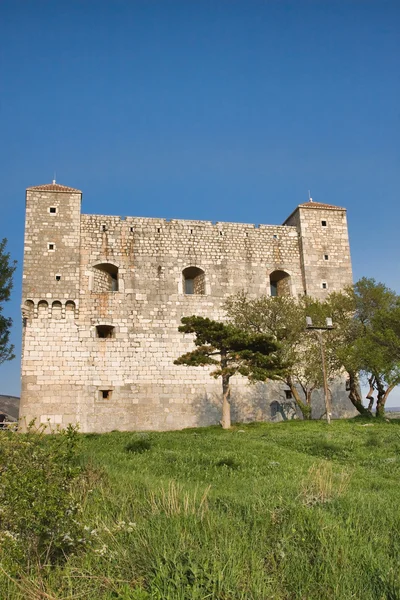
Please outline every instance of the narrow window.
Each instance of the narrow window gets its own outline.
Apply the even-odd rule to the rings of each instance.
[[[57,208],[55,207],[49,207],[49,213],[52,214],[56,214],[57,212]]]
[[[324,256],[324,260],[327,260],[325,261],[329,260],[329,258],[328,254],[325,254]]]
[[[321,226],[325,227],[327,226],[327,222],[326,220],[322,220],[321,222]]]
[[[114,338],[114,333],[115,329],[113,326],[107,325],[97,325],[96,328],[96,337],[99,338],[107,339]]]
[[[284,271],[278,270],[272,272],[269,277],[270,281],[270,295],[274,297],[279,296],[287,296],[291,294],[290,281],[290,275]]]
[[[134,231],[134,227],[130,227],[130,232],[133,233]]]
[[[160,233],[161,231],[161,229],[159,228],[157,228],[157,233]]]
[[[53,243],[48,243],[48,250],[50,251],[54,251],[55,249],[55,244]]]
[[[292,399],[292,394],[291,390],[285,390],[285,395],[286,399]]]
[[[186,295],[191,295],[195,294],[200,295],[205,295],[205,275],[204,271],[199,268],[195,267],[188,267],[182,271],[183,281],[183,290]]]
[[[94,267],[94,277],[93,292],[97,293],[110,292],[114,292],[118,291],[118,267],[112,264],[108,263],[102,263]]]
[[[62,280],[61,279],[61,275],[60,274],[56,274],[55,276],[55,280],[58,281]]]
[[[107,229],[106,225],[103,224],[102,227],[102,231],[105,232],[107,231]]]
[[[223,237],[223,232],[222,231],[219,232],[221,237],[222,235]]]
[[[326,282],[322,282],[322,289],[327,289],[327,283]]]

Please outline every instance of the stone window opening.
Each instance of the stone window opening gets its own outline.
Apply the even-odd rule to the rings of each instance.
[[[157,233],[160,233],[161,232],[161,228],[157,228]]]
[[[61,281],[61,276],[60,274],[56,274],[55,277],[55,279],[57,282]]]
[[[321,220],[321,225],[322,227],[326,227],[327,225],[327,221],[325,220]]]
[[[93,290],[95,293],[114,292],[118,292],[118,267],[110,263],[102,263],[94,266],[94,281]]]
[[[292,393],[290,389],[286,389],[285,392],[285,398],[288,400],[293,398]]]
[[[112,390],[110,389],[100,389],[98,392],[98,400],[101,401],[110,400],[112,397]]]
[[[205,295],[205,274],[203,270],[197,267],[188,267],[183,270],[182,274],[183,278],[183,288],[184,294],[189,295]]]
[[[56,214],[57,212],[57,208],[55,207],[49,207],[49,213],[52,214]]]
[[[107,339],[111,339],[115,337],[115,327],[110,325],[97,325],[96,328],[96,337],[98,338]]]
[[[322,282],[321,286],[322,284],[322,289],[327,289],[327,287],[328,287],[326,282]]]
[[[329,259],[329,255],[327,254],[324,255],[324,260],[328,261]]]
[[[106,232],[107,231],[107,227],[104,223],[102,226],[102,232]]]
[[[48,245],[48,251],[55,251],[55,243],[51,242],[49,242]]]
[[[277,270],[273,272],[269,275],[270,283],[270,294],[272,297],[283,296],[287,296],[291,295],[290,283],[291,281],[290,275],[286,272],[281,270]]]
[[[134,228],[132,225],[130,228],[130,232],[133,233],[134,233]]]

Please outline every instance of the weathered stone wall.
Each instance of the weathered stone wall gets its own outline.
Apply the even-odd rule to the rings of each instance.
[[[276,226],[223,223],[84,215],[77,219],[77,194],[58,193],[56,199],[43,196],[30,197],[30,223],[34,224],[37,239],[34,243],[27,237],[31,249],[24,268],[24,299],[34,303],[26,306],[22,379],[21,416],[55,424],[79,423],[83,431],[170,429],[216,423],[220,418],[221,383],[210,377],[208,369],[176,366],[172,363],[177,357],[193,348],[192,336],[177,332],[181,317],[195,314],[217,319],[224,318],[223,302],[228,296],[244,288],[252,298],[269,292],[269,273],[284,271],[291,276],[285,283],[293,296],[303,293],[304,286],[298,226]],[[233,383],[233,415],[235,420],[278,419],[288,413],[284,387],[276,384],[250,386],[238,376]],[[52,233],[57,246],[44,268],[38,253],[48,234],[47,204],[58,200],[59,214],[58,235]],[[195,266],[204,272],[198,294],[185,295],[183,269]],[[96,336],[96,325],[114,326],[113,337],[101,338]],[[54,270],[63,274],[63,279],[55,286],[51,277]],[[118,291],[110,291],[110,272],[118,281]],[[73,239],[79,240],[74,248],[65,242]],[[106,266],[109,272],[98,270],[97,265]],[[41,218],[45,222],[41,234]]]

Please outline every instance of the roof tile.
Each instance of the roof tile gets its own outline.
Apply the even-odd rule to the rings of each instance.
[[[305,208],[321,209],[342,210],[346,210],[345,208],[333,205],[317,202],[313,201],[309,201],[298,205],[298,207]]]
[[[70,187],[58,184],[59,183],[49,183],[51,184],[46,184],[27,188],[27,191],[44,191],[51,192],[78,193],[82,193],[80,190]]]

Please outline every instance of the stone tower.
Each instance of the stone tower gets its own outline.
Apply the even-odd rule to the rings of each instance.
[[[26,192],[26,220],[22,307],[24,320],[22,362],[22,382],[20,415],[23,419],[63,426],[79,423],[81,431],[142,430],[166,430],[217,423],[220,418],[220,382],[211,378],[206,368],[189,368],[173,364],[177,357],[193,348],[192,337],[178,332],[181,317],[195,314],[217,320],[225,319],[224,303],[227,297],[244,289],[250,296],[290,294],[297,298],[305,293],[320,298],[351,283],[351,269],[345,209],[315,202],[301,203],[283,225],[258,225],[222,222],[173,220],[81,214],[81,191],[54,183],[30,188]],[[291,403],[285,386],[276,382],[251,386],[238,375],[232,382],[233,419],[239,421],[275,419]],[[343,386],[334,399],[339,415],[351,411]]]
[[[339,207],[317,202],[311,200],[306,203],[300,204],[283,224],[296,227],[299,235],[299,247],[303,280],[303,293],[322,300],[333,291],[340,291],[344,286],[352,284],[352,271],[346,213],[346,209]]]

